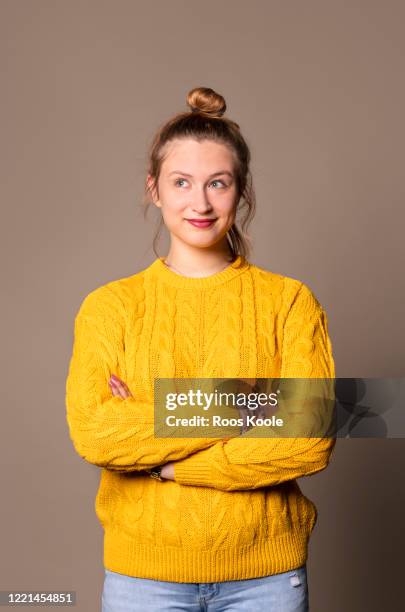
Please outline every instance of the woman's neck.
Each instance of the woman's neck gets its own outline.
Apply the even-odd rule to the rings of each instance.
[[[235,260],[230,251],[207,252],[205,249],[200,249],[198,253],[188,250],[169,249],[169,253],[164,257],[163,261],[165,265],[179,274],[190,277],[205,277],[220,272],[226,268]]]
[[[229,264],[235,260],[231,258],[224,263],[222,263],[222,266],[211,269],[198,270],[198,275],[193,271],[183,269],[179,269],[178,267],[171,264],[167,256],[164,260],[164,264],[171,269],[177,273],[185,276],[198,277],[200,276],[205,277],[220,272],[229,266]]]

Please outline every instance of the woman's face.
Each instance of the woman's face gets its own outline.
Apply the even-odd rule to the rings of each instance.
[[[207,140],[201,142],[191,139],[180,139],[168,143],[167,154],[162,164],[158,183],[159,199],[154,200],[155,205],[161,208],[165,225],[173,237],[191,246],[208,247],[217,243],[226,236],[235,219],[237,200],[237,189],[233,154],[226,145]],[[189,220],[204,220],[214,220],[210,225],[193,225]]]

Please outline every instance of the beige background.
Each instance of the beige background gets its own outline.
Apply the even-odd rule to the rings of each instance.
[[[252,229],[255,247],[252,262],[308,283],[327,311],[338,377],[403,377],[404,225],[404,3],[397,1],[233,1],[0,0],[1,47],[2,331],[1,524],[0,589],[77,590],[79,612],[98,611],[103,578],[102,533],[93,509],[100,471],[76,456],[68,435],[64,404],[64,388],[72,340],[74,316],[83,297],[92,289],[110,280],[135,273],[152,262],[153,215],[145,224],[140,209],[147,149],[156,127],[174,113],[185,109],[187,90],[200,85],[216,88],[227,99],[229,115],[239,123],[252,151],[258,210]],[[299,482],[305,493],[316,503],[320,517],[311,540],[308,564],[311,612],[395,611],[403,606],[404,486],[398,482],[404,471],[404,440],[340,440],[328,470]]]

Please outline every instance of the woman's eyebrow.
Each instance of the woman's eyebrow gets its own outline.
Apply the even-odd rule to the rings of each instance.
[[[228,176],[233,177],[232,173],[228,171],[221,171],[214,173],[208,178],[211,178],[215,176],[217,176],[225,174],[230,175]],[[173,174],[180,174],[185,176],[192,177],[192,175],[187,173],[175,170],[171,172],[170,171],[169,176]]]

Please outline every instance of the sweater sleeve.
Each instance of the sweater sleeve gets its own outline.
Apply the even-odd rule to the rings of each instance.
[[[130,391],[133,396],[125,399],[112,395],[108,382],[112,373],[122,377],[124,354],[124,320],[117,307],[111,294],[101,291],[102,287],[88,295],[83,302],[75,319],[73,347],[66,382],[66,415],[70,437],[78,454],[89,463],[114,471],[125,472],[145,470],[167,462],[184,458],[217,442],[215,438],[155,438],[153,401],[142,401],[136,398],[136,389]]]
[[[268,427],[266,437],[255,437],[254,427],[238,437],[220,441],[210,448],[199,451],[187,458],[174,463],[175,479],[179,484],[210,487],[226,491],[254,489],[274,485],[318,472],[327,467],[336,439],[332,437],[275,437]],[[283,331],[281,378],[318,378],[325,379],[325,388],[330,401],[320,402],[321,410],[325,409],[325,413],[319,416],[327,421],[331,419],[331,407],[334,403],[334,388],[335,368],[326,314],[309,288],[302,283],[287,316]]]

